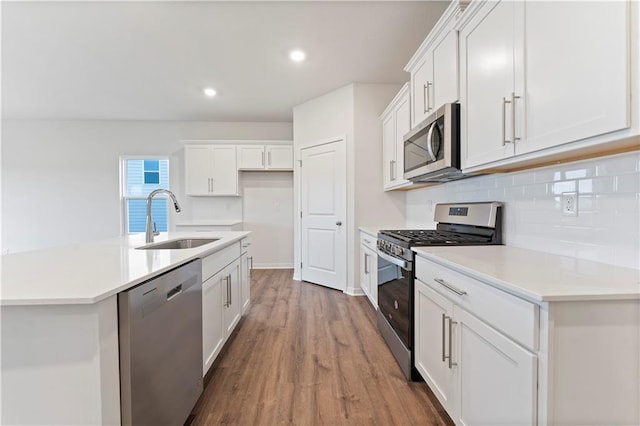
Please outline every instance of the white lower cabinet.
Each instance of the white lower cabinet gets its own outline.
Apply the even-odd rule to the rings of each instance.
[[[443,406],[452,406],[452,393],[454,388],[455,378],[458,369],[449,367],[447,353],[451,339],[447,340],[448,334],[446,329],[447,325],[446,321],[453,316],[453,303],[417,279],[415,285],[415,340],[414,345],[415,366]]]
[[[525,349],[465,311],[455,307],[452,325],[458,330],[456,336],[453,330],[455,340],[458,344],[456,362],[460,370],[458,392],[459,400],[456,405],[455,423],[469,425],[501,424],[506,425],[536,425],[537,373],[537,356]]]
[[[227,340],[239,322],[244,308],[241,296],[242,292],[241,273],[241,243],[238,242],[203,259],[202,311],[203,327],[203,375],[207,373]]]
[[[378,259],[376,249],[376,238],[369,235],[361,231],[360,260],[360,285],[363,291],[370,301],[373,306],[377,309],[378,303]]]
[[[251,271],[250,266],[252,260],[247,251],[241,255],[240,264],[241,262],[240,279],[241,301],[241,309],[242,315],[246,313],[250,305],[250,275]]]
[[[537,420],[537,356],[492,326],[488,325],[473,314],[475,300],[494,297],[491,293],[484,295],[481,288],[470,291],[467,280],[457,281],[451,274],[444,275],[434,267],[421,260],[417,262],[415,290],[415,366],[456,424],[465,425],[535,425]],[[502,307],[500,303],[493,305],[496,310],[509,310],[508,300]],[[434,275],[420,270],[426,266],[437,271]],[[478,309],[481,313],[484,307],[479,303]]]
[[[455,423],[459,425],[535,425],[640,424],[640,383],[637,379],[640,369],[640,303],[638,298],[622,296],[615,300],[578,298],[573,300],[532,301],[519,293],[490,285],[486,274],[475,276],[462,255],[460,266],[465,272],[417,255],[415,263],[415,339],[414,350],[415,366]]]
[[[225,339],[225,330],[222,312],[225,286],[222,278],[225,271],[220,272],[204,282],[202,288],[203,318],[203,376],[207,372],[210,367],[223,346]]]

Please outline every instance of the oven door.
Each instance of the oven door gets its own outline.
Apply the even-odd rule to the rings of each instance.
[[[406,348],[410,350],[412,346],[411,337],[412,309],[411,302],[413,291],[413,280],[412,278],[413,262],[400,259],[378,251],[378,308],[382,314],[389,323]]]

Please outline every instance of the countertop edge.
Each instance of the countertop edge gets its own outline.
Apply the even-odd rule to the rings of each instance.
[[[619,300],[640,300],[640,292],[634,293],[623,292],[614,294],[576,294],[554,295],[543,295],[515,285],[509,282],[499,279],[494,276],[487,274],[465,266],[453,261],[440,257],[435,254],[423,252],[417,247],[412,249],[417,255],[475,279],[479,280],[484,283],[513,295],[538,304],[549,302],[569,302],[592,301]]]

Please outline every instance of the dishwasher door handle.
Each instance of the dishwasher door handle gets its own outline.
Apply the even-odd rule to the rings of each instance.
[[[177,296],[182,293],[182,284],[179,285],[173,288],[167,292],[167,301],[170,301]]]

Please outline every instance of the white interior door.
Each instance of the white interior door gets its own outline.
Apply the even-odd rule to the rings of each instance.
[[[301,224],[301,257],[302,261],[301,274],[302,280],[341,290],[346,290],[346,162],[344,140],[333,142],[301,150],[301,209],[302,213]]]

